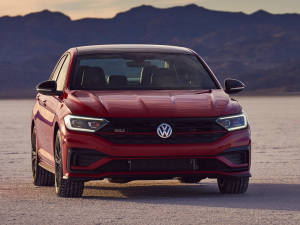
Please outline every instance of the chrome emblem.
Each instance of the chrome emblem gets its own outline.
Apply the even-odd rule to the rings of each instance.
[[[157,134],[162,138],[168,138],[170,137],[172,133],[172,129],[171,126],[165,123],[163,123],[159,125],[157,129]]]

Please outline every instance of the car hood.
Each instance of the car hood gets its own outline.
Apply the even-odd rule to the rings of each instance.
[[[202,91],[192,90],[126,90],[84,91],[69,91],[65,100],[66,105],[68,106],[72,114],[100,117],[116,117],[120,118],[139,117],[206,117],[236,114],[241,112],[241,108],[237,101],[233,100],[221,89],[214,90],[206,90]]]

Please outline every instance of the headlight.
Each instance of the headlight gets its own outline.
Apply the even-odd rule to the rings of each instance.
[[[231,116],[219,117],[216,121],[216,122],[229,131],[232,131],[242,129],[247,127],[248,123],[246,115],[243,113],[241,114]]]
[[[69,130],[79,131],[88,132],[95,132],[102,128],[110,122],[102,118],[95,118],[79,116],[72,115],[68,115],[64,117],[64,121],[66,126]]]

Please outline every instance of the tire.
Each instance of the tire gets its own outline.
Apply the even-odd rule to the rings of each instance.
[[[35,127],[34,126],[32,133],[31,141],[32,141],[31,159],[32,169],[32,180],[34,185],[37,186],[54,186],[54,174],[46,170],[40,166],[39,165],[39,158],[37,152],[37,144]]]
[[[178,180],[180,183],[199,183],[202,179],[195,177],[179,177]]]
[[[249,177],[244,177],[246,178],[218,178],[218,186],[221,193],[226,194],[243,194],[247,191],[249,182]]]
[[[84,182],[80,181],[75,181],[63,179],[63,164],[62,157],[61,140],[60,131],[58,131],[56,136],[55,145],[55,186],[56,194],[61,197],[81,197],[83,193],[84,187]]]

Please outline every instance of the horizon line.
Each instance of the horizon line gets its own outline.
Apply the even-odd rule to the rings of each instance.
[[[114,19],[118,14],[125,13],[137,8],[146,7],[151,7],[155,9],[161,10],[165,10],[175,8],[183,8],[192,6],[196,6],[197,8],[204,9],[208,11],[218,12],[233,13],[239,13],[251,16],[251,15],[255,14],[259,12],[263,12],[272,15],[300,15],[299,13],[272,13],[266,10],[262,9],[257,10],[251,13],[247,13],[242,11],[230,11],[220,10],[210,9],[193,3],[193,4],[180,5],[176,6],[168,7],[158,7],[151,5],[143,4],[133,7],[132,7],[127,10],[118,12],[112,17],[83,17],[78,19],[74,19],[66,13],[62,11],[53,10],[45,8],[45,9],[39,11],[35,11],[24,14],[14,15],[0,15],[0,19],[3,18],[8,17],[12,18],[17,17],[25,17],[32,14],[36,14],[44,12],[59,13],[60,13],[68,17],[73,21],[85,19]]]

